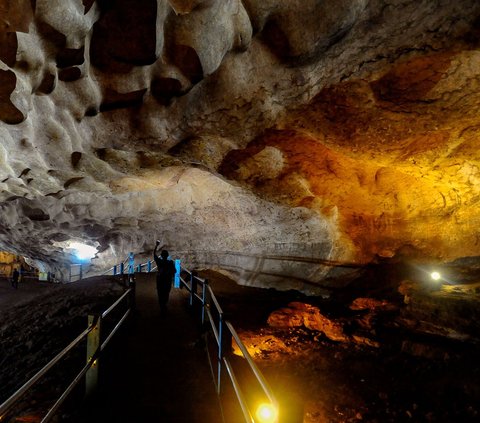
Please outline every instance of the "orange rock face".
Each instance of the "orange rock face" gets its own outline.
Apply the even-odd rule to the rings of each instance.
[[[304,326],[308,329],[322,332],[328,338],[334,341],[338,341],[343,342],[348,340],[348,337],[344,334],[342,325],[338,322],[332,320],[321,314],[318,308],[310,305],[298,302],[292,302],[287,307],[271,313],[268,319],[268,325],[274,327],[284,327],[282,328]]]
[[[379,300],[372,298],[357,298],[350,304],[349,308],[352,310],[363,310],[378,311],[376,310],[383,311],[393,310],[397,307],[385,300]]]
[[[244,150],[231,152],[224,163],[224,174],[241,181],[268,196],[289,204],[306,206],[328,216],[334,209],[338,214],[339,228],[344,238],[352,241],[358,261],[369,260],[374,256],[390,257],[402,252],[418,257],[433,257],[447,260],[478,253],[478,239],[474,229],[479,219],[477,211],[480,192],[480,163],[474,151],[478,148],[480,123],[474,111],[480,103],[480,96],[472,89],[462,95],[457,88],[464,84],[474,87],[477,83],[477,75],[474,69],[480,62],[478,53],[469,49],[429,55],[401,62],[369,82],[365,80],[354,80],[324,88],[309,105],[288,116],[281,129],[269,131],[255,140]],[[272,167],[271,161],[260,164],[263,150],[278,149],[284,165],[274,177],[255,170]],[[251,157],[257,157],[253,168]]]

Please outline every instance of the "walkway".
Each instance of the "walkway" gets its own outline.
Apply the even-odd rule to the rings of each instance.
[[[187,308],[188,298],[185,290],[172,289],[169,305],[169,313],[165,316],[160,316],[156,295],[154,274],[136,274],[137,293],[137,310],[130,324],[120,333],[115,342],[107,347],[106,356],[100,364],[101,376],[101,384],[99,393],[93,403],[82,411],[82,415],[75,418],[75,422],[107,422],[144,423],[151,422],[174,423],[220,423],[222,419],[209,365],[196,319]]]

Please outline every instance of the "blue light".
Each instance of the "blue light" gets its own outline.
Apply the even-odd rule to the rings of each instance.
[[[70,248],[72,248],[76,257],[79,261],[87,261],[96,256],[97,250],[96,248],[86,244],[78,243],[80,242],[75,242],[70,245]]]

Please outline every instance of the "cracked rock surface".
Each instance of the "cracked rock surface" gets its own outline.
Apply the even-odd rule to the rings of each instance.
[[[130,250],[139,253],[139,260],[149,256],[155,240],[160,238],[174,256],[184,258],[188,265],[220,269],[242,283],[317,293],[327,287],[349,282],[359,266],[377,259],[399,257],[444,261],[479,256],[478,207],[480,199],[479,142],[480,4],[474,0],[444,1],[383,0],[327,1],[203,0],[55,0],[0,1],[0,249],[27,257],[40,267],[66,278],[72,257],[65,247],[70,241],[83,241],[98,248],[90,270],[93,274],[123,260]]]

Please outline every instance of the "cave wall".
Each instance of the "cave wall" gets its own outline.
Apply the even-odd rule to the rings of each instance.
[[[175,254],[196,265],[226,270],[245,283],[307,290],[333,283],[356,271],[353,265],[402,254],[438,260],[478,255],[479,167],[477,149],[480,124],[476,111],[480,97],[478,80],[480,4],[473,0],[450,1],[362,0],[330,2],[315,0],[275,1],[253,0],[55,0],[0,1],[0,248],[39,261],[60,272],[71,258],[62,247],[70,240],[83,240],[99,248],[91,272],[119,261],[131,250],[148,256],[155,240],[160,238]]]

